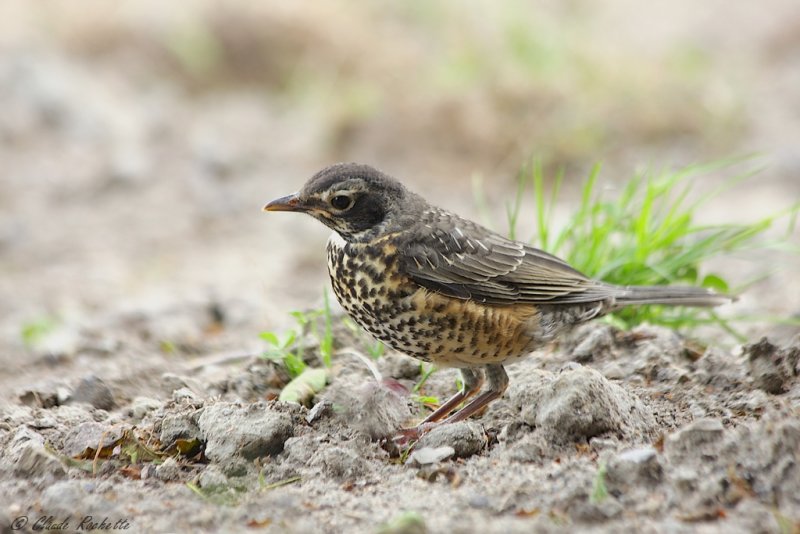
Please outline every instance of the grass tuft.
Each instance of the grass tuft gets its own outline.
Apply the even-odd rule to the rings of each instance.
[[[717,164],[689,167],[656,175],[640,174],[629,180],[615,197],[606,196],[597,185],[600,167],[595,165],[583,186],[579,205],[560,229],[554,226],[553,209],[562,183],[562,174],[554,179],[549,196],[545,191],[545,179],[540,163],[530,163],[523,166],[518,176],[517,200],[507,211],[511,237],[516,235],[522,196],[527,186],[532,186],[536,209],[536,231],[534,245],[560,257],[588,276],[621,285],[689,285],[706,287],[722,293],[738,293],[745,285],[734,286],[719,273],[705,272],[700,268],[704,261],[719,256],[752,251],[777,244],[768,242],[765,235],[781,219],[788,219],[788,233],[792,232],[796,224],[800,202],[752,223],[704,224],[697,223],[697,216],[710,200],[757,172],[750,170],[726,180],[721,187],[690,202],[693,183],[709,172],[730,166],[732,161]],[[679,328],[714,323],[735,334],[729,323],[708,309],[660,306],[626,307],[607,319],[624,329],[645,322]]]

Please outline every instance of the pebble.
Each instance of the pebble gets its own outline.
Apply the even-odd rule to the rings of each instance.
[[[653,417],[636,396],[610,381],[597,371],[586,367],[567,368],[557,375],[541,371],[528,377],[528,382],[522,381],[509,392],[510,401],[520,408],[522,420],[531,426],[543,430],[553,439],[561,443],[585,441],[602,434],[611,432],[634,438],[642,438],[650,435],[656,425]]]
[[[459,458],[465,458],[478,453],[486,446],[487,440],[483,428],[480,424],[465,421],[449,424],[443,424],[434,428],[420,438],[417,444],[417,448],[432,448],[451,447],[454,452],[453,456]]]
[[[130,413],[133,419],[137,421],[141,420],[149,413],[159,408],[162,404],[161,402],[155,399],[147,397],[141,397],[141,396],[133,399],[131,404]]]
[[[214,462],[222,462],[238,456],[248,459],[278,454],[282,451],[286,440],[294,433],[292,418],[287,414],[274,411],[262,403],[242,406],[221,402],[204,408],[199,418],[198,423],[202,438],[206,441],[205,455]]]
[[[70,402],[77,403],[85,403],[102,410],[110,410],[114,408],[116,404],[112,391],[104,381],[95,375],[87,375],[81,379],[71,395]]]
[[[124,430],[123,426],[111,426],[97,422],[84,422],[73,428],[65,437],[63,449],[64,454],[71,457],[77,457],[82,455],[90,449],[96,450],[100,447],[109,447],[116,441],[120,439]]]
[[[168,457],[159,465],[155,469],[155,476],[160,480],[166,482],[178,480],[181,474],[180,464],[173,457]]]
[[[415,449],[409,456],[407,460],[406,465],[415,467],[436,464],[449,459],[455,455],[455,448],[448,446],[441,447],[426,447]]]
[[[161,422],[161,430],[159,439],[163,445],[168,446],[173,443],[178,439],[185,439],[189,440],[199,438],[201,433],[196,421],[195,413],[181,413],[179,414],[169,415],[165,416]]]
[[[607,473],[609,484],[626,487],[632,485],[653,485],[662,481],[664,471],[657,451],[651,447],[643,447],[624,451],[610,459],[607,465]]]

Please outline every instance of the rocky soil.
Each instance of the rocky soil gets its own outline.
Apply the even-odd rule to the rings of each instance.
[[[245,354],[203,359],[184,366],[181,372],[148,377],[152,387],[132,392],[125,377],[100,379],[95,363],[109,355],[92,350],[93,339],[110,329],[81,331],[78,344],[85,374],[78,379],[54,380],[26,388],[4,409],[0,422],[2,522],[5,528],[66,521],[73,529],[86,519],[116,524],[129,523],[134,531],[229,531],[261,526],[269,532],[332,532],[355,531],[406,532],[519,532],[589,528],[611,532],[625,530],[751,532],[791,532],[800,516],[800,340],[781,348],[763,340],[734,352],[711,347],[700,350],[670,330],[646,326],[624,333],[604,324],[582,328],[563,344],[510,367],[512,383],[506,396],[473,421],[436,427],[411,448],[396,448],[389,439],[397,428],[425,410],[407,393],[419,379],[420,365],[405,356],[389,353],[376,362],[382,379],[379,383],[351,349],[339,350],[330,373],[330,385],[314,398],[313,408],[275,399],[287,378],[280,364]],[[456,387],[453,371],[439,371],[426,382],[425,394],[445,396]],[[353,339],[338,337],[339,349]],[[309,363],[314,365],[314,350],[307,351]]]

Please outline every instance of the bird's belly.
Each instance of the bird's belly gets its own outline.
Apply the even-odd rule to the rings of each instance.
[[[328,246],[328,266],[334,293],[338,300],[354,321],[375,337],[394,349],[421,360],[434,363],[439,366],[470,367],[510,361],[521,357],[537,347],[539,315],[532,306],[494,306],[446,297],[424,289],[392,268],[394,263],[387,254],[373,254],[368,250],[347,246],[332,238]]]

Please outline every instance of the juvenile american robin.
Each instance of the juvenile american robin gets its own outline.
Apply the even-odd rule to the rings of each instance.
[[[617,286],[588,278],[559,258],[521,242],[510,240],[478,224],[431,204],[391,177],[367,165],[344,163],[327,167],[312,177],[297,193],[273,200],[263,208],[267,211],[289,211],[310,214],[334,231],[327,244],[328,268],[335,296],[356,323],[393,349],[440,367],[458,367],[463,379],[463,388],[423,420],[417,429],[419,434],[436,422],[448,423],[464,420],[503,394],[509,384],[504,365],[526,356],[577,325],[628,305],[655,304],[698,306],[714,306],[729,302],[731,298],[702,288],[669,286]],[[488,383],[487,390],[477,396],[485,379]],[[470,400],[463,408],[453,412],[462,402]]]

